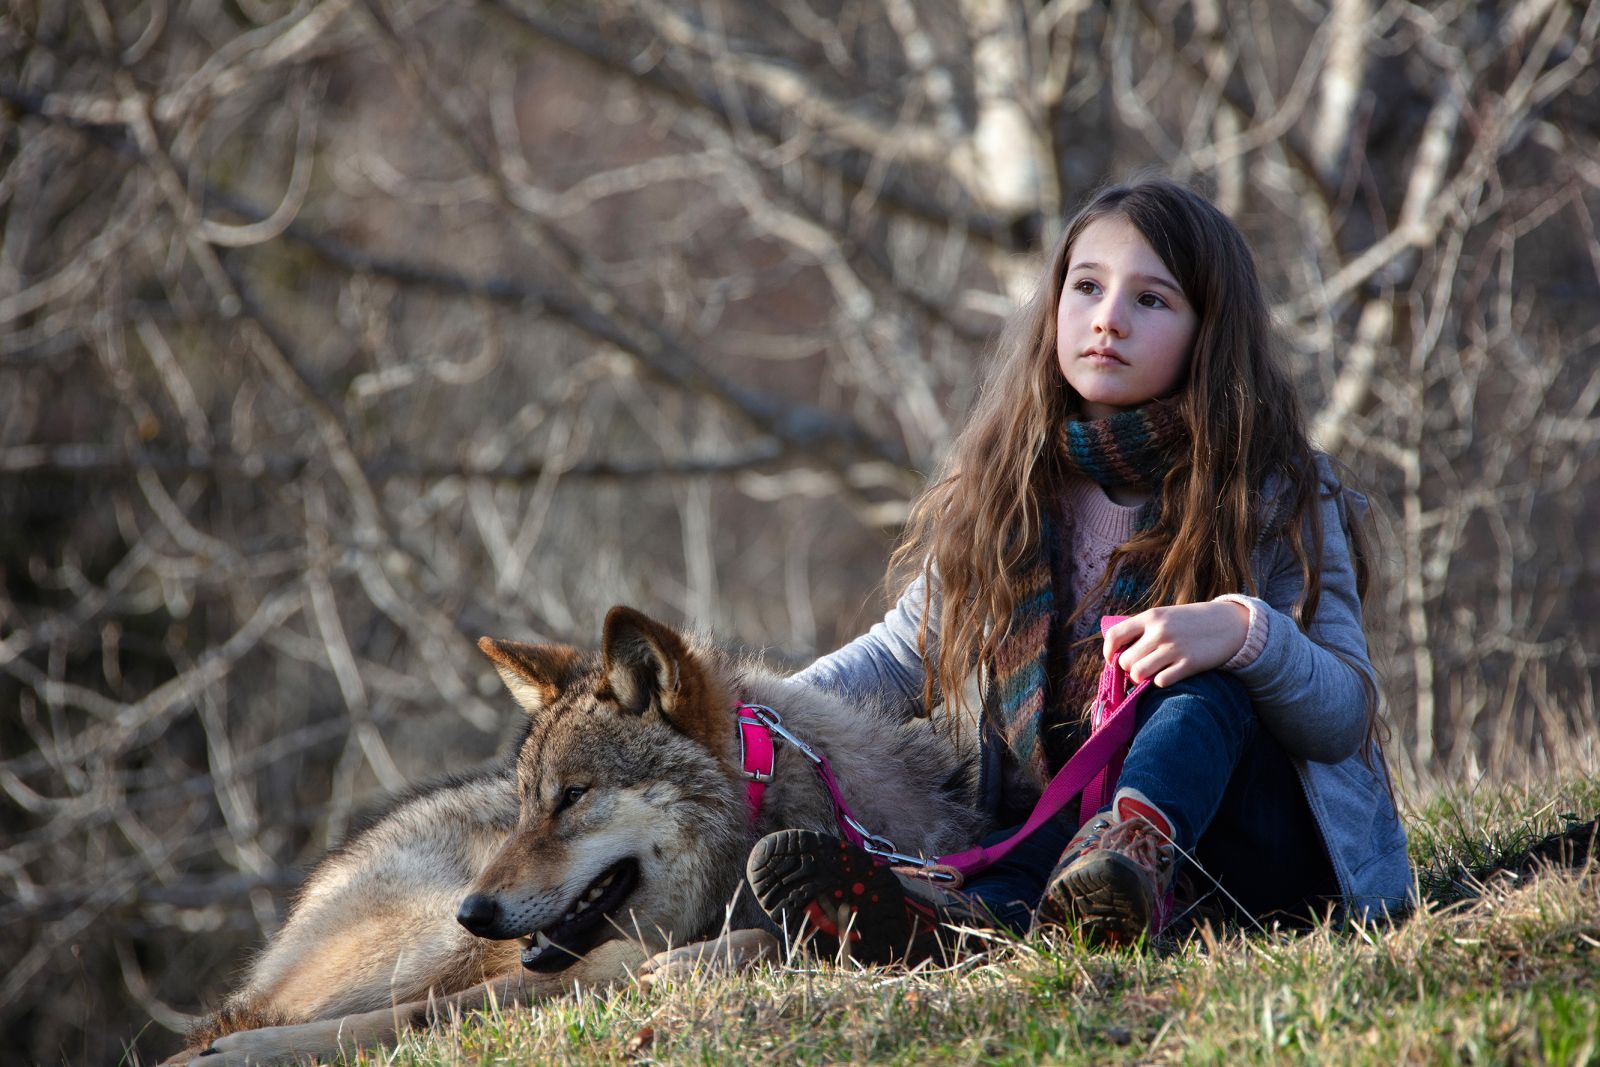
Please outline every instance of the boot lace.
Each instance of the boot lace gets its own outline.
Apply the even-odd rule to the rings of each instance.
[[[1140,816],[1134,816],[1117,823],[1104,830],[1092,847],[1112,851],[1124,856],[1141,867],[1163,892],[1170,881],[1174,860],[1174,849],[1168,840],[1151,822]]]

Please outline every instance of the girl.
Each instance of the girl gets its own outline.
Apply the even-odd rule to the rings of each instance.
[[[1268,314],[1250,250],[1236,227],[1203,197],[1167,180],[1147,180],[1103,190],[1074,219],[1051,258],[1036,295],[1008,324],[991,377],[940,478],[918,499],[889,573],[914,577],[881,624],[797,677],[863,701],[961,714],[969,681],[979,682],[980,792],[998,827],[1021,822],[1051,776],[1089,735],[1088,710],[1105,657],[1115,655],[1134,681],[1153,680],[1138,706],[1137,727],[1111,805],[1074,834],[1064,815],[957,891],[879,865],[841,841],[789,830],[758,842],[748,872],[760,904],[791,931],[807,928],[830,950],[847,923],[852,955],[870,962],[917,958],[936,950],[938,923],[1075,926],[1091,939],[1127,942],[1160,931],[1175,871],[1190,864],[1190,879],[1247,915],[1307,914],[1337,901],[1361,917],[1406,909],[1412,877],[1378,742],[1377,697],[1360,616],[1367,575],[1350,512],[1365,501],[1338,484],[1325,457],[1312,451],[1290,382],[1274,361]],[[1101,615],[1132,616],[1099,634]]]

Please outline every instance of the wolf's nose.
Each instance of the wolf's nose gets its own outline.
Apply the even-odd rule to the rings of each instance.
[[[480,894],[473,894],[464,899],[458,910],[457,919],[462,926],[475,935],[487,937],[498,922],[499,908],[494,898]]]

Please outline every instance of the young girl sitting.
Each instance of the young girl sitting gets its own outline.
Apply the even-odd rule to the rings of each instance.
[[[969,680],[980,683],[981,796],[1000,827],[1022,822],[1048,780],[1089,736],[1089,706],[1106,657],[1115,655],[1134,681],[1153,680],[1138,706],[1137,727],[1110,806],[1080,828],[1065,813],[957,891],[879,863],[839,839],[786,830],[757,843],[748,872],[760,904],[792,933],[810,931],[823,951],[837,950],[841,935],[861,961],[914,960],[939,949],[939,924],[1076,927],[1092,940],[1126,942],[1160,931],[1175,874],[1248,916],[1308,916],[1338,904],[1363,917],[1405,910],[1413,881],[1378,741],[1377,696],[1360,616],[1367,575],[1351,512],[1365,502],[1338,483],[1325,457],[1313,451],[1291,385],[1275,361],[1268,313],[1250,250],[1237,228],[1206,199],[1167,180],[1147,180],[1103,190],[1074,219],[1049,261],[1035,297],[1008,323],[990,379],[942,474],[917,501],[889,573],[914,577],[881,623],[797,677],[866,702],[960,715]],[[1131,615],[1100,635],[1101,615]]]

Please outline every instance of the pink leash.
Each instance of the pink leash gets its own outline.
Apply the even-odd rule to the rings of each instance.
[[[1129,677],[1113,658],[1103,668],[1091,716],[1091,736],[1048,783],[1029,818],[1013,835],[993,845],[977,847],[937,858],[935,865],[953,868],[964,879],[994,864],[1068,805],[1074,796],[1082,795],[1077,824],[1081,826],[1105,806],[1114,790],[1124,758],[1135,731],[1138,699],[1151,684],[1149,679],[1128,690]],[[1100,621],[1101,633],[1123,620],[1126,616],[1103,616]]]
[[[1013,835],[1000,842],[929,860],[897,851],[891,841],[871,833],[852,815],[826,760],[784,727],[776,712],[766,706],[745,704],[738,706],[742,763],[748,784],[752,823],[758,813],[765,782],[771,778],[773,760],[772,731],[797,748],[811,763],[831,797],[837,822],[848,841],[893,864],[921,867],[927,876],[958,883],[994,864],[1067,806],[1073,797],[1082,794],[1078,824],[1088,821],[1109,801],[1135,730],[1138,699],[1151,684],[1148,680],[1128,689],[1129,676],[1112,660],[1103,668],[1091,720],[1091,736],[1048,783],[1029,818]],[[1127,616],[1104,616],[1100,622],[1102,633]]]
[[[1134,734],[1137,700],[1150,683],[1146,681],[1135,687],[1104,719],[1100,726],[1051,780],[1027,821],[1010,837],[998,843],[940,857],[935,861],[937,865],[954,868],[964,878],[982,871],[1002,858],[1064,808],[1074,796],[1083,795],[1078,822],[1079,826],[1104,806],[1107,792],[1113,787],[1126,749]]]

